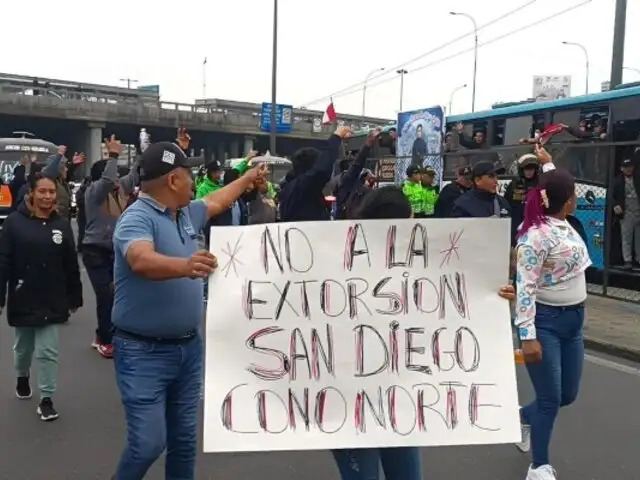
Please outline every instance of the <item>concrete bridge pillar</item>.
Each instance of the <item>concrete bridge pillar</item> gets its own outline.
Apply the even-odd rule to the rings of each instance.
[[[244,145],[243,152],[244,156],[247,156],[252,149],[253,151],[255,137],[248,136],[244,136]]]
[[[89,124],[88,139],[88,146],[87,150],[92,164],[97,161],[103,158],[102,144],[103,140],[103,128],[106,126],[103,124],[94,124]]]
[[[218,141],[217,146],[215,159],[219,162],[224,163],[226,159],[226,145],[224,141]]]
[[[240,155],[239,147],[240,149],[239,140],[239,139],[234,138],[231,142],[230,147],[230,157],[233,158],[238,158]]]
[[[103,132],[104,124],[93,123],[89,123],[86,128],[80,132],[77,144],[85,155],[86,161],[84,165],[83,176],[88,176],[92,165],[103,158],[102,146],[103,138]],[[72,151],[70,155],[74,155]]]

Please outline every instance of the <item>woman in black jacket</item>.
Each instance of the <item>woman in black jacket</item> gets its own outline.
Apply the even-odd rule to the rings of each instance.
[[[28,193],[25,199],[5,221],[0,237],[0,308],[7,306],[7,317],[9,325],[15,329],[14,364],[17,376],[16,396],[20,399],[31,399],[30,372],[33,357],[35,356],[40,398],[37,413],[44,422],[59,418],[51,400],[56,389],[59,351],[58,324],[68,321],[69,315],[82,306],[82,288],[73,233],[68,220],[60,217],[56,210],[56,183],[40,174],[30,176]]]

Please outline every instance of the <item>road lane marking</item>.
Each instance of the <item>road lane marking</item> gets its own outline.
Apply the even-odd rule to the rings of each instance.
[[[608,368],[615,370],[619,372],[629,374],[640,378],[640,369],[627,365],[603,358],[595,355],[585,354],[585,360],[593,364]]]

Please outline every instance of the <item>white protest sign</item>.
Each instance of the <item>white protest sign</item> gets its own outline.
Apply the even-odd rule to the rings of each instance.
[[[497,295],[498,288],[507,283],[510,221],[501,219],[425,220],[406,219],[393,221],[315,222],[213,228],[211,235],[211,251],[218,257],[219,268],[209,281],[207,324],[204,441],[204,452],[297,450],[368,447],[492,444],[520,441],[517,388],[508,302]]]

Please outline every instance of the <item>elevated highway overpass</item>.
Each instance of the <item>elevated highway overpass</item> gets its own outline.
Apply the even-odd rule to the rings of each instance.
[[[177,126],[185,126],[191,133],[196,154],[203,152],[206,159],[236,157],[252,148],[267,150],[269,134],[260,130],[261,104],[217,99],[202,99],[193,104],[186,104],[161,100],[159,92],[152,91],[6,74],[0,73],[0,136],[9,136],[13,130],[27,130],[40,137],[58,144],[67,144],[71,150],[85,152],[93,161],[101,156],[100,142],[108,134],[116,134],[123,143],[138,144],[139,128],[145,127],[154,140],[173,138]],[[294,108],[291,132],[278,135],[277,154],[289,155],[299,147],[317,145],[328,136],[330,127],[320,125],[323,112]],[[356,128],[389,124],[389,119],[341,116],[340,120]]]

